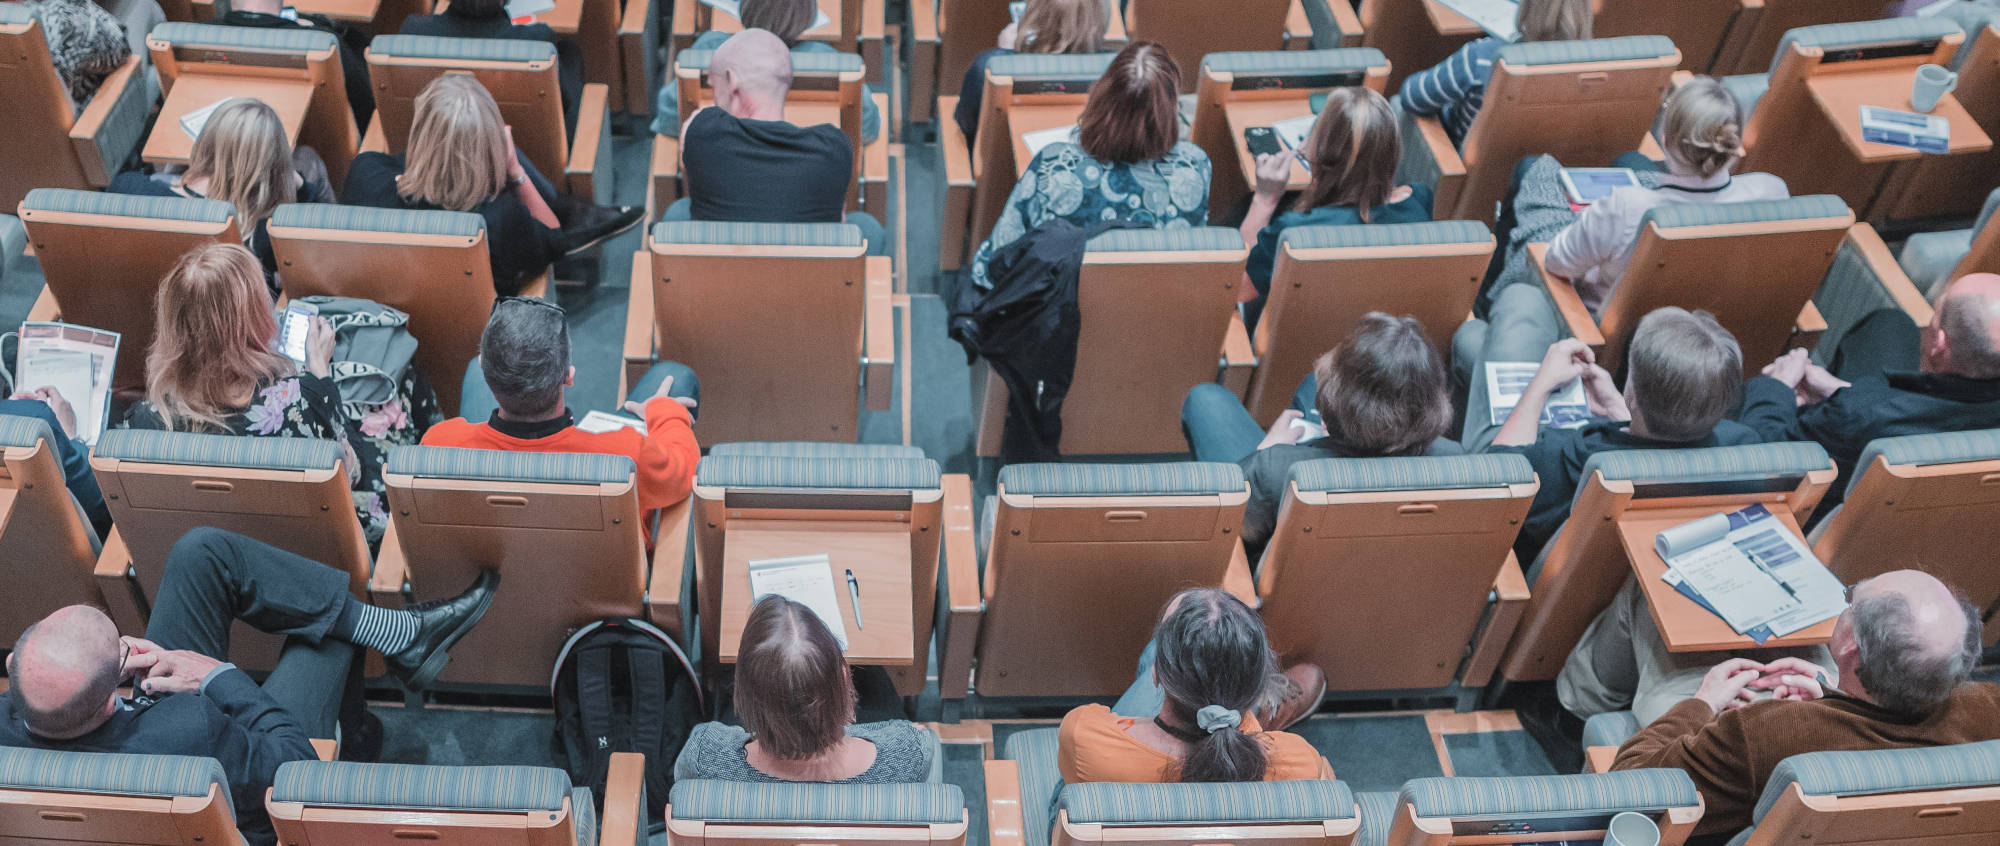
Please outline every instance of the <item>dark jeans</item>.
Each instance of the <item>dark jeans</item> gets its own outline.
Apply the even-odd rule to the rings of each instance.
[[[1841,340],[1826,366],[1835,376],[1850,382],[1864,377],[1877,376],[1888,370],[1912,371],[1921,368],[1920,330],[1900,308],[1884,308],[1866,315],[1852,327]]]
[[[642,403],[654,393],[667,377],[671,376],[674,380],[670,396],[691,398],[697,402],[697,408],[689,410],[692,417],[699,417],[700,384],[693,370],[686,365],[676,362],[655,362],[631,388],[627,399]],[[476,358],[468,365],[461,388],[460,410],[462,418],[475,423],[487,421],[498,408],[498,403],[483,375],[479,360]]]
[[[1265,433],[1244,406],[1229,389],[1217,383],[1203,383],[1192,388],[1184,401],[1182,412],[1182,429],[1195,460],[1237,463],[1255,453]],[[1309,373],[1295,391],[1291,408],[1305,413],[1312,418],[1317,418],[1314,402],[1317,391],[1316,376]]]
[[[227,661],[232,623],[238,619],[263,632],[286,636],[280,661],[260,687],[315,738],[331,738],[345,699],[350,707],[359,706],[360,685],[348,683],[361,667],[353,645],[328,636],[350,596],[348,574],[256,540],[215,528],[203,527],[191,530],[171,549],[145,637],[166,649],[187,650]]]

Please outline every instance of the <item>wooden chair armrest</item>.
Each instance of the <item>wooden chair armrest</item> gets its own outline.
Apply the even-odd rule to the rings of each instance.
[[[988,846],[1025,846],[1024,819],[1021,803],[1018,763],[1010,760],[989,760],[984,762],[985,789],[987,800]]]
[[[1677,70],[1670,75],[1670,84],[1673,89],[1677,89],[1682,86],[1693,80],[1695,75],[1692,71],[1684,70]]]
[[[133,85],[134,77],[143,73],[139,55],[128,56],[119,67],[100,84],[97,95],[88,102],[69,131],[71,143],[90,183],[100,187],[109,185],[129,150],[99,150],[96,138],[119,107],[129,98],[144,97],[145,85]],[[150,112],[152,104],[148,103],[144,111],[134,117],[142,123],[146,112]],[[144,144],[142,135],[137,142]]]
[[[940,698],[963,699],[968,689],[977,633],[983,609],[977,552],[974,495],[971,477],[964,474],[948,474],[943,477],[943,558],[940,584],[944,585],[946,614],[940,634]]]
[[[938,14],[933,0],[920,0],[909,4],[909,38],[920,44],[941,44],[940,32],[938,24]]]
[[[1918,291],[1889,250],[1877,231],[1865,221],[1852,224],[1846,238],[1893,301],[1920,327],[1929,325],[1932,320],[1933,308],[1922,292]]]
[[[108,613],[121,633],[136,635],[143,633],[146,626],[145,606],[139,585],[131,574],[132,563],[129,551],[118,529],[114,526],[104,542],[93,572]]]
[[[1258,362],[1252,346],[1251,339],[1239,312],[1232,309],[1229,315],[1221,352],[1222,384],[1240,399],[1246,395],[1252,374]]]
[[[598,844],[627,844],[643,842],[648,822],[644,781],[644,755],[636,753],[613,753],[610,758],[600,820]]]
[[[337,761],[339,745],[338,741],[334,739],[310,738],[309,741],[314,750],[317,761]]]
[[[883,411],[889,410],[893,398],[896,339],[895,335],[891,259],[886,256],[868,256],[866,260],[866,290],[863,375],[868,410]]]
[[[388,607],[400,607],[408,580],[408,566],[404,552],[401,548],[397,525],[392,519],[383,538],[368,585],[368,593],[373,604]]]
[[[651,364],[654,354],[655,310],[650,251],[641,248],[633,254],[628,291],[628,303],[622,352],[623,359],[627,364],[638,363],[643,367]],[[621,386],[621,397],[629,386]]]
[[[1595,349],[1601,348],[1606,342],[1595,321],[1568,280],[1547,271],[1544,266],[1548,243],[1530,243],[1527,248],[1531,269],[1542,282],[1556,309],[1567,325],[1570,334]]]
[[[609,87],[601,83],[589,83],[584,86],[578,109],[578,121],[565,170],[566,193],[574,197],[598,201],[608,201],[610,188],[614,183],[613,156],[600,156],[600,152],[608,152],[612,133],[610,124]]]
[[[689,629],[680,603],[688,571],[686,565],[693,504],[691,496],[661,510],[649,575],[646,604],[649,620],[678,640],[683,640]]]
[[[1618,752],[1619,747],[1609,746],[1592,746],[1585,749],[1585,772],[1596,773],[1609,772]]]
[[[681,195],[679,139],[675,137],[655,135],[650,159],[649,196],[654,205],[648,209],[647,226],[659,220],[668,206]]]
[[[1502,655],[1515,633],[1530,597],[1530,591],[1515,554],[1509,551],[1492,586],[1494,598],[1493,604],[1484,626],[1475,639],[1475,645],[1461,678],[1461,686],[1475,688],[1484,687],[1489,683]]]
[[[1239,536],[1232,547],[1231,556],[1225,570],[1222,588],[1254,610],[1261,607],[1261,603],[1244,544]]]
[[[45,284],[28,314],[27,321],[55,321],[60,319],[61,311],[51,287]]]
[[[968,139],[956,122],[954,115],[960,100],[956,94],[936,98],[940,124],[939,131],[939,140],[947,186],[970,188],[976,183]]]
[[[1352,5],[1334,0],[1327,0],[1326,4],[1334,21],[1341,31],[1340,47],[1362,47],[1362,40],[1365,33],[1364,27]]]
[[[934,0],[916,0],[908,4],[908,26],[905,37],[910,40],[910,91],[906,107],[908,123],[924,124],[937,115],[949,120],[951,115],[937,100],[942,88],[949,90],[949,85],[939,85],[938,66],[941,59],[941,40]]]
[[[1803,306],[1797,317],[1789,343],[1790,347],[1798,347],[1810,350],[1816,347],[1819,339],[1828,327],[1826,320],[1815,304],[1809,300]]]
[[[388,153],[386,134],[379,110],[372,115],[368,130],[364,133],[359,150],[363,152],[377,152]]]
[[[654,91],[651,82],[652,75],[648,59],[658,48],[657,40],[648,43],[646,23],[656,18],[654,0],[625,0],[618,33],[623,72],[625,101],[623,111],[633,115],[648,115],[652,113]]]

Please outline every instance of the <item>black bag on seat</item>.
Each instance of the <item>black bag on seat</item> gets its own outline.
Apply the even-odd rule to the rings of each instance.
[[[673,782],[674,763],[693,727],[704,719],[705,709],[699,679],[682,649],[663,631],[642,619],[608,618],[581,627],[571,635],[560,650],[551,682],[555,719],[553,742],[556,760],[562,761],[574,785],[589,787],[601,814],[611,754],[621,752],[641,753],[645,758],[644,782],[647,811],[653,823],[663,822],[664,801]]]

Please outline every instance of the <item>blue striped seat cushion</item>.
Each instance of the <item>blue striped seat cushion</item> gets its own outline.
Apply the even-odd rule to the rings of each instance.
[[[1586,479],[1596,471],[1610,480],[1625,480],[1645,484],[1742,482],[1796,476],[1833,467],[1831,460],[1817,443],[1788,442],[1710,448],[1613,451],[1595,454],[1586,463],[1581,477]]]
[[[562,484],[613,484],[633,481],[636,466],[629,456],[579,453],[535,453],[438,447],[404,446],[391,450],[385,473],[424,478],[511,482],[544,482]]]
[[[1242,51],[1208,53],[1201,58],[1202,67],[1211,71],[1241,75],[1272,76],[1326,74],[1388,66],[1388,60],[1380,50],[1372,47],[1314,50]]]
[[[1895,17],[1877,20],[1855,21],[1793,28],[1785,33],[1772,57],[1771,70],[1775,71],[1793,44],[1825,50],[1833,50],[1872,46],[1915,43],[1944,37],[1961,29],[1956,23],[1946,18],[1933,17]]]
[[[882,459],[814,458],[746,455],[718,456],[711,455],[699,462],[696,485],[721,488],[891,490],[933,490],[940,487],[941,475],[937,463],[929,459]]]
[[[227,222],[233,216],[233,207],[224,201],[202,198],[141,196],[55,188],[38,188],[30,191],[19,207],[23,214],[41,211],[75,214],[172,220],[190,222],[220,224]]]
[[[900,444],[860,444],[825,442],[795,442],[743,442],[716,444],[709,451],[709,456],[755,456],[821,458],[896,458],[921,459],[926,456],[920,447]]]
[[[101,436],[94,450],[95,456],[132,462],[250,469],[323,470],[332,469],[345,453],[338,441],[295,437],[264,437],[176,432],[153,430],[112,429]]]
[[[1086,245],[1087,253],[1162,251],[1241,251],[1245,249],[1240,233],[1233,229],[1209,226],[1180,229],[1157,229],[1149,228],[1113,229],[1091,238]]]
[[[791,55],[794,76],[811,75],[832,75],[861,72],[865,70],[864,62],[858,54],[835,52],[807,51],[793,51]],[[711,64],[715,50],[711,49],[685,49],[674,54],[674,62],[679,69],[706,70]]]
[[[1852,219],[1852,213],[1840,197],[1829,195],[1809,195],[1777,200],[1725,203],[1672,203],[1654,207],[1646,212],[1640,224],[1641,231],[1650,222],[1662,229],[1697,226],[1709,226],[1836,218]]]
[[[653,244],[792,246],[858,249],[863,246],[863,237],[857,225],[843,223],[771,223],[692,221],[656,223],[651,234]]]
[[[16,789],[85,793],[109,793],[154,797],[200,797],[208,795],[211,787],[220,787],[225,800],[229,797],[228,780],[218,760],[202,757],[54,751],[23,748],[0,748],[0,786]]]
[[[1008,494],[1043,496],[1138,496],[1217,495],[1244,492],[1248,487],[1241,469],[1237,464],[1214,462],[1170,462],[1147,464],[1109,464],[1037,463],[1008,465],[1000,470],[998,486]]]
[[[576,835],[575,842],[578,846],[598,846],[598,820],[595,806],[590,789],[586,787],[575,787],[570,791],[572,819]],[[640,826],[641,831],[646,827]]]
[[[1513,818],[1533,816],[1605,813],[1695,806],[1701,802],[1692,779],[1680,769],[1636,769],[1593,774],[1480,778],[1464,777],[1420,778],[1406,782],[1399,794],[1399,804],[1409,805],[1420,818]]]
[[[1357,793],[1355,797],[1362,824],[1355,840],[1356,846],[1387,846],[1389,834],[1397,809],[1397,794],[1392,791]]]
[[[1863,453],[1858,466],[1868,466],[1878,455],[1892,465],[1923,466],[2000,459],[2000,429],[1978,430],[1878,438],[1870,442]]]
[[[1522,66],[1625,61],[1665,58],[1675,55],[1677,48],[1670,38],[1657,35],[1630,36],[1573,41],[1530,42],[1511,44],[1501,48],[1495,60],[1517,67]]]
[[[1266,782],[1141,784],[1099,782],[1064,786],[1061,803],[1072,823],[1116,825],[1301,822],[1354,819],[1357,805],[1348,787],[1339,781],[1316,779]]]
[[[1107,52],[1092,54],[1034,54],[1024,53],[994,56],[986,67],[990,77],[1057,79],[1095,79],[1101,76],[1116,54]]]
[[[1514,454],[1482,454],[1458,456],[1427,456],[1380,458],[1329,458],[1296,462],[1291,466],[1289,479],[1302,491],[1332,493],[1485,488],[1534,483],[1536,479],[1533,469],[1524,457]]]
[[[1792,756],[1778,763],[1754,810],[1753,820],[1760,821],[1794,782],[1808,796],[1857,796],[2000,785],[2000,740],[1975,743],[1939,747],[1856,751],[1818,752]]]
[[[1063,784],[1057,762],[1059,728],[1046,728],[1018,732],[1007,737],[1002,756],[1017,763],[1024,838],[1028,846],[1049,846],[1056,800]]]
[[[149,40],[157,40],[175,47],[206,47],[242,49],[257,51],[306,53],[332,50],[337,44],[336,36],[329,32],[299,27],[265,28],[229,26],[169,21],[154,26],[148,33]]]
[[[324,229],[341,231],[450,236],[476,238],[485,231],[484,218],[477,213],[439,210],[406,210],[330,204],[288,203],[276,207],[270,220],[271,226],[307,229]]]
[[[963,794],[958,785],[926,783],[900,784],[848,784],[758,783],[715,780],[688,780],[674,783],[670,801],[675,818],[723,822],[820,823],[909,825],[948,824],[964,821],[968,815]]]
[[[1620,746],[1640,730],[1641,726],[1632,711],[1618,711],[1598,714],[1591,717],[1585,722],[1583,733],[1583,743],[1586,747],[1595,746]]]
[[[16,447],[31,448],[42,442],[54,443],[54,433],[43,418],[8,414],[0,414],[0,447]]]
[[[1414,223],[1351,225],[1317,225],[1288,227],[1280,234],[1280,242],[1290,250],[1359,248],[1452,244],[1491,244],[1494,237],[1485,225],[1477,221],[1448,220]]]
[[[531,62],[553,62],[556,57],[555,44],[542,41],[408,35],[380,35],[370,42],[369,53],[392,57],[469,61],[526,63]]]
[[[272,801],[324,806],[485,811],[560,811],[573,788],[566,773],[554,768],[525,766],[441,766],[311,761],[294,761],[279,765],[272,789]]]

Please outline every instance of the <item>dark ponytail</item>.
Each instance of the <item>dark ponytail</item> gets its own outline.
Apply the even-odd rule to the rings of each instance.
[[[1177,736],[1184,734],[1188,749],[1180,764],[1182,782],[1242,782],[1263,780],[1268,765],[1263,739],[1242,731],[1241,722],[1254,709],[1276,668],[1260,618],[1243,603],[1221,589],[1201,588],[1182,592],[1174,609],[1156,628],[1157,655],[1154,668]]]

